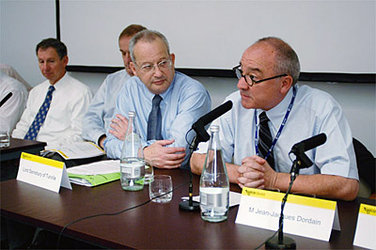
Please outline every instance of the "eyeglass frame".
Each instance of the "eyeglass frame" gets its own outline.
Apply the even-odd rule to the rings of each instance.
[[[171,67],[172,63],[172,62],[171,58],[167,58],[169,59],[164,59],[157,63],[152,64],[152,65],[150,63],[150,67],[151,66],[153,67],[149,70],[151,71],[145,71],[145,67],[148,66],[149,66],[149,64],[146,64],[142,66],[140,66],[136,63],[134,63],[138,68],[146,74],[153,72],[154,73],[157,66],[160,71],[165,70],[163,67],[161,68],[160,64],[165,62],[169,64],[166,68],[167,70],[167,67]]]
[[[234,71],[236,76],[239,80],[243,77],[248,86],[251,87],[255,84],[257,84],[266,81],[274,79],[281,77],[284,77],[289,75],[285,73],[283,74],[278,75],[271,77],[262,79],[257,81],[253,79],[255,77],[252,75],[243,75],[243,71],[240,69],[241,65],[240,63],[239,65],[232,68],[233,72]],[[249,77],[252,83],[248,83],[246,76],[250,76]]]

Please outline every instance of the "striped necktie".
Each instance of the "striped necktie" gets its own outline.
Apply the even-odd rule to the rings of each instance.
[[[147,140],[154,140],[152,139],[158,140],[162,140],[161,129],[162,120],[160,107],[160,103],[162,99],[163,98],[159,95],[155,95],[152,101],[152,109],[149,115],[148,121],[147,136]]]
[[[31,140],[35,140],[38,134],[40,129],[44,122],[48,111],[49,109],[52,98],[52,94],[55,89],[54,86],[51,85],[48,90],[46,97],[37,114],[34,120],[24,138],[24,139]]]
[[[258,149],[259,147],[260,156],[264,158],[269,150],[272,144],[272,138],[270,130],[268,124],[269,119],[264,111],[259,116],[260,123],[259,132]],[[273,153],[272,151],[266,160],[273,169],[275,168],[274,161]]]

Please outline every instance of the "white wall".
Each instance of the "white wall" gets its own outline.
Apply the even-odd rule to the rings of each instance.
[[[35,53],[35,46],[43,39],[49,37],[56,37],[55,24],[55,1],[51,0],[0,0],[0,62],[13,66],[22,77],[33,87],[44,79],[39,70]]]
[[[282,37],[298,51],[301,58],[301,67],[303,72],[373,72],[376,67],[375,52],[376,35],[375,26],[375,1],[341,0],[320,1],[278,0],[269,1],[261,0],[236,1],[232,0],[133,0],[121,1],[115,0],[97,1],[75,0],[61,0],[61,37],[71,48],[73,65],[121,66],[121,60],[117,56],[116,41],[119,33],[127,23],[140,23],[151,29],[155,29],[166,35],[170,42],[171,50],[177,54],[176,66],[182,68],[204,68],[227,69],[237,64],[244,49],[252,42],[264,36],[275,36]]]
[[[55,2],[51,0],[0,0],[0,62],[12,65],[20,74],[27,81],[34,86],[43,80],[43,76],[40,73],[35,55],[35,47],[38,42],[47,37],[56,37],[55,24]],[[376,102],[376,85],[374,84],[329,83],[305,82],[307,84],[327,91],[335,97],[342,106],[351,126],[354,136],[362,141],[372,153],[376,156]],[[208,88],[213,100],[213,107],[218,106],[222,101],[224,97],[236,89],[236,80],[229,78],[203,77],[195,77],[199,80]],[[105,75],[98,73],[71,73],[76,77],[91,87],[95,91],[104,79]],[[92,48],[94,53],[99,48]],[[359,17],[352,16],[353,20]],[[120,53],[117,55],[120,60]],[[234,20],[235,24],[239,20]]]

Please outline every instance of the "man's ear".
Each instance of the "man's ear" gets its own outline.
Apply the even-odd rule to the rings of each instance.
[[[293,82],[293,80],[292,76],[288,75],[283,77],[280,90],[283,95],[287,94],[287,93],[292,86]]]
[[[170,55],[172,66],[173,67],[174,67],[175,61],[175,55],[176,54],[172,53]]]
[[[133,75],[137,76],[135,65],[132,61],[131,61],[129,65],[130,65],[130,69],[132,70],[133,74]]]
[[[63,62],[66,67],[69,61],[69,59],[67,55],[65,55],[62,59]]]

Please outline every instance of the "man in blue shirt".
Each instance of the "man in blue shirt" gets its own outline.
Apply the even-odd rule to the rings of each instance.
[[[106,131],[109,127],[113,118],[114,114],[116,98],[117,94],[125,83],[133,74],[133,73],[129,65],[131,60],[129,52],[129,41],[135,34],[147,28],[133,23],[124,29],[119,36],[119,47],[124,64],[125,69],[113,73],[107,76],[94,97],[83,120],[83,128],[82,137],[86,140],[93,141],[103,148],[103,142],[106,138]],[[116,134],[119,127],[124,126],[122,122],[124,119],[121,115],[117,115],[113,122],[110,132]]]
[[[144,30],[135,35],[131,40],[129,45],[132,61],[130,65],[135,76],[129,79],[120,92],[117,99],[115,113],[127,116],[129,111],[136,111],[136,122],[140,129],[141,137],[145,140],[144,155],[147,162],[157,168],[173,168],[184,167],[189,159],[185,156],[188,149],[187,141],[191,143],[194,133],[187,133],[195,121],[203,115],[210,111],[211,107],[211,101],[208,93],[201,83],[179,72],[175,72],[174,65],[175,59],[175,55],[170,52],[167,39],[161,33],[154,31]],[[149,115],[152,109],[152,100],[159,95],[160,101],[159,105],[160,109],[161,119],[160,138],[148,138],[148,131]],[[108,132],[104,145],[108,157],[113,158],[121,158],[122,141]],[[124,136],[125,131],[121,132]]]
[[[359,186],[357,169],[350,128],[339,104],[328,94],[320,90],[297,84],[300,72],[300,65],[298,57],[295,52],[290,46],[280,39],[272,37],[268,37],[259,40],[244,52],[239,65],[234,70],[239,79],[237,86],[239,90],[229,95],[226,99],[233,101],[233,108],[214,122],[220,126],[220,139],[229,176],[231,182],[247,187],[286,191],[290,181],[289,173],[292,165],[289,155],[290,150],[294,144],[320,133],[325,133],[327,137],[326,143],[305,153],[313,162],[312,167],[301,169],[290,192],[315,195],[328,198],[351,200],[356,198]],[[199,144],[200,151],[193,154],[191,161],[191,169],[195,173],[200,175],[205,157],[205,147]],[[261,140],[262,112],[268,117],[267,125],[270,131],[270,146],[258,144]],[[261,147],[265,148],[265,157],[261,157]]]

